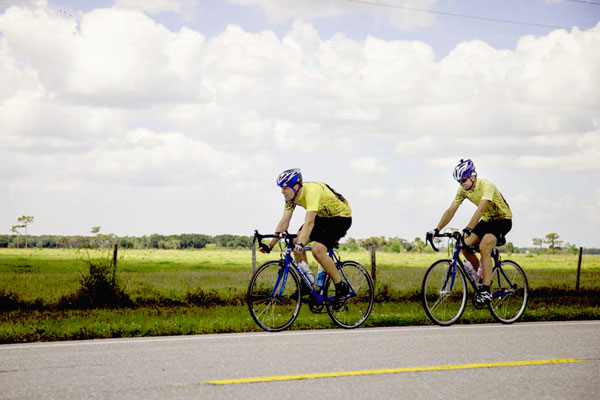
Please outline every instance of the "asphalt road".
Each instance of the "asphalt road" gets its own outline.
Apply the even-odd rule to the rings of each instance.
[[[515,399],[600,399],[600,321],[577,322],[465,325],[446,328],[432,326],[342,330],[293,331],[276,334],[258,333],[100,340],[12,345],[0,345],[0,399],[242,399],[296,399],[308,396],[328,399],[425,399],[442,398],[455,399],[492,398]],[[248,378],[261,378],[262,382],[246,383]]]

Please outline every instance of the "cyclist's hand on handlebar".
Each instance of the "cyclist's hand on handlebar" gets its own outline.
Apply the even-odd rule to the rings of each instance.
[[[259,242],[259,251],[263,253],[270,253],[271,249],[271,247],[265,243]]]
[[[462,232],[463,232],[465,238],[466,237],[467,237],[471,235],[472,231],[472,229],[468,227],[465,227]]]
[[[427,237],[430,238],[437,237],[435,236],[439,235],[439,230],[436,228],[428,232],[427,233]]]
[[[294,252],[299,254],[300,253],[303,251],[304,251],[304,244],[303,244],[299,242],[295,243]]]

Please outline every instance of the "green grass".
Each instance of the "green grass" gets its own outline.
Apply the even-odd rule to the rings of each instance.
[[[217,249],[187,250],[120,250],[117,269],[120,286],[130,302],[119,308],[83,309],[71,301],[81,288],[81,278],[89,273],[89,260],[108,262],[112,256],[108,251],[88,251],[41,249],[0,249],[0,343],[115,337],[258,331],[244,303],[247,284],[252,272],[250,251]],[[577,255],[534,255],[514,254],[503,257],[518,262],[527,272],[531,290],[531,299],[523,321],[545,320],[600,319],[600,255],[584,255],[579,292],[575,291]],[[447,258],[447,254],[379,253],[377,257],[377,279],[376,304],[365,326],[387,326],[429,324],[418,298],[424,271],[436,259]],[[327,315],[312,315],[306,306],[291,329],[334,328]],[[487,311],[476,311],[469,305],[460,323],[493,322]],[[357,260],[371,270],[369,253],[365,251],[341,253],[342,258]],[[265,255],[258,253],[257,264],[278,258],[278,254]]]

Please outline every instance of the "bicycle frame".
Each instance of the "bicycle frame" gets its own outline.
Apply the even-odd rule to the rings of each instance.
[[[478,282],[474,281],[466,271],[464,265],[460,259],[460,250],[467,249],[471,251],[478,251],[476,246],[465,245],[463,236],[458,232],[452,232],[454,233],[441,235],[438,237],[447,237],[455,239],[455,246],[452,258],[452,265],[448,272],[442,288],[445,289],[449,279],[450,279],[449,291],[453,289],[455,280],[457,267],[460,268],[464,275],[470,283],[473,290],[478,290]],[[492,258],[494,263],[493,270],[499,270],[508,283],[512,286],[514,286],[502,268],[499,259],[497,251],[492,251]],[[492,297],[504,296],[505,292],[500,293],[493,293]],[[435,251],[439,251],[433,244],[432,240],[428,239],[432,247]]]
[[[317,290],[310,281],[303,270],[299,268],[292,255],[293,247],[293,238],[297,236],[286,232],[279,235],[278,237],[285,240],[286,244],[286,250],[283,257],[283,266],[272,290],[271,295],[281,296],[285,288],[289,272],[290,266],[292,266],[303,282],[312,290],[311,294],[315,300],[317,304],[322,304],[324,300],[323,291],[325,285]],[[349,287],[349,293],[348,297],[355,297],[356,293],[341,267],[341,260],[332,247],[328,251],[329,256],[333,260],[336,267]],[[255,230],[255,240],[261,243],[262,238],[275,237],[275,235],[261,235]],[[312,248],[308,246],[303,250],[309,250]],[[326,282],[331,279],[328,274]],[[329,296],[332,298],[335,296]]]
[[[284,281],[280,290],[280,294],[283,292],[289,271],[290,265],[292,266],[306,285],[311,288],[312,294],[315,298],[316,302],[320,304],[323,300],[323,296],[316,290],[304,271],[299,268],[292,255],[292,244],[291,240],[288,240],[286,246],[286,250],[284,258],[284,268],[282,269],[284,277]],[[275,286],[277,288],[277,282]]]

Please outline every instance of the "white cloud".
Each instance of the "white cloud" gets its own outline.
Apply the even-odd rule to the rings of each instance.
[[[388,173],[389,168],[383,164],[378,158],[370,156],[365,156],[363,157],[355,158],[350,160],[350,164],[355,171],[363,173],[378,174],[383,175]]]
[[[180,14],[187,20],[191,18],[195,10],[200,4],[200,0],[114,0],[114,3],[117,8],[129,9],[133,9],[145,12],[151,14],[169,13]]]
[[[118,8],[135,9],[152,13],[171,12],[176,13],[180,12],[182,0],[114,0],[114,3]]]
[[[595,221],[600,222],[600,188],[596,192],[596,196],[595,201],[588,203],[587,202],[581,205],[587,219],[591,221]]]
[[[42,7],[47,5],[47,1],[45,0],[0,0],[0,7],[20,6],[23,7],[29,6],[36,7]]]
[[[344,15],[367,14],[373,15],[378,20],[384,20],[401,29],[409,30],[430,25],[435,21],[434,15],[426,12],[432,8],[436,0],[402,0],[392,3],[379,0],[372,0],[370,4],[358,2],[331,0],[305,0],[301,1],[291,0],[227,0],[231,3],[246,6],[257,6],[263,9],[270,20],[278,22],[289,19],[307,20],[317,18],[326,18],[339,17]],[[425,11],[423,12],[415,11],[415,9]]]
[[[525,168],[544,169],[550,169],[569,172],[588,171],[600,171],[600,130],[582,134],[568,135],[573,137],[561,137],[560,135],[556,138],[541,137],[537,136],[532,139],[531,152],[535,153],[534,145],[539,145],[540,141],[553,143],[551,145],[546,142],[546,147],[551,146],[556,147],[557,151],[548,154],[526,155],[518,157],[516,161],[518,165]]]
[[[431,136],[423,136],[412,139],[400,140],[397,141],[396,151],[400,154],[404,155],[425,154],[438,154],[443,147],[442,142],[438,139]]]
[[[401,203],[427,205],[428,206],[448,206],[454,197],[453,194],[432,186],[427,186],[425,187],[404,187],[396,189],[395,194],[395,200]]]
[[[359,193],[362,197],[373,200],[380,200],[384,199],[387,194],[387,190],[385,188],[381,187],[370,187],[372,188],[361,189]]]

